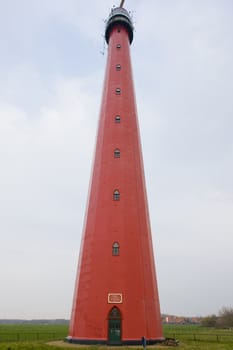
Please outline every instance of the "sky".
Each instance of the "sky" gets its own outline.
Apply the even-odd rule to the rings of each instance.
[[[113,5],[119,5],[120,1],[105,0],[88,2],[77,0],[0,0],[0,235],[1,239],[0,252],[0,318],[23,318],[30,319],[70,317],[81,235],[93,157],[108,45],[104,43],[104,23]],[[135,29],[131,52],[151,222],[161,309],[162,313],[187,316],[203,316],[216,313],[224,306],[233,307],[233,253],[233,67],[233,1],[227,0],[126,0],[125,7],[132,13]]]

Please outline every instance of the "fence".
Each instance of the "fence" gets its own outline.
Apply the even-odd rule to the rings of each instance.
[[[228,334],[220,333],[166,333],[165,336],[167,337],[171,337],[177,339],[181,341],[188,341],[207,342],[220,342],[233,343],[233,333]]]
[[[55,340],[63,340],[67,335],[67,333],[63,335],[61,332],[12,332],[1,333],[3,332],[0,333],[0,342],[11,342],[30,341],[38,341],[42,340],[46,341]]]
[[[9,342],[32,341],[38,341],[63,340],[67,336],[67,332],[10,332],[0,332],[0,342]],[[233,333],[228,334],[220,333],[175,333],[165,332],[165,337],[178,339],[180,342],[185,341],[208,342],[220,342],[233,343]]]

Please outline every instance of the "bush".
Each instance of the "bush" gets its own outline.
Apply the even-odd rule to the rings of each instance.
[[[215,315],[209,315],[211,316],[204,317],[201,321],[201,325],[204,327],[216,327],[217,321],[217,316]]]
[[[224,307],[220,310],[219,315],[219,316],[217,320],[216,326],[219,328],[233,328],[233,308],[229,307]]]

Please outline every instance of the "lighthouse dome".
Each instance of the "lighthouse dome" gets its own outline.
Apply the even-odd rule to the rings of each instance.
[[[133,30],[134,30],[131,17],[127,10],[121,7],[117,7],[112,9],[108,19],[107,22],[105,32],[105,37],[107,44],[109,41],[110,33],[114,26],[121,24],[121,25],[125,26],[127,30],[129,35],[129,40],[131,44],[133,40]]]

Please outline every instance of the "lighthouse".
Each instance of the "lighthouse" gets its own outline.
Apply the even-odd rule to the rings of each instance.
[[[105,34],[105,39],[108,45],[108,54],[100,113],[93,168],[91,178],[78,265],[69,331],[67,340],[73,343],[86,344],[132,345],[141,344],[142,337],[146,338],[148,344],[155,344],[163,339],[158,290],[147,199],[142,154],[130,55],[130,46],[133,40],[134,30],[132,20],[122,1],[120,7],[113,8],[106,23]]]

